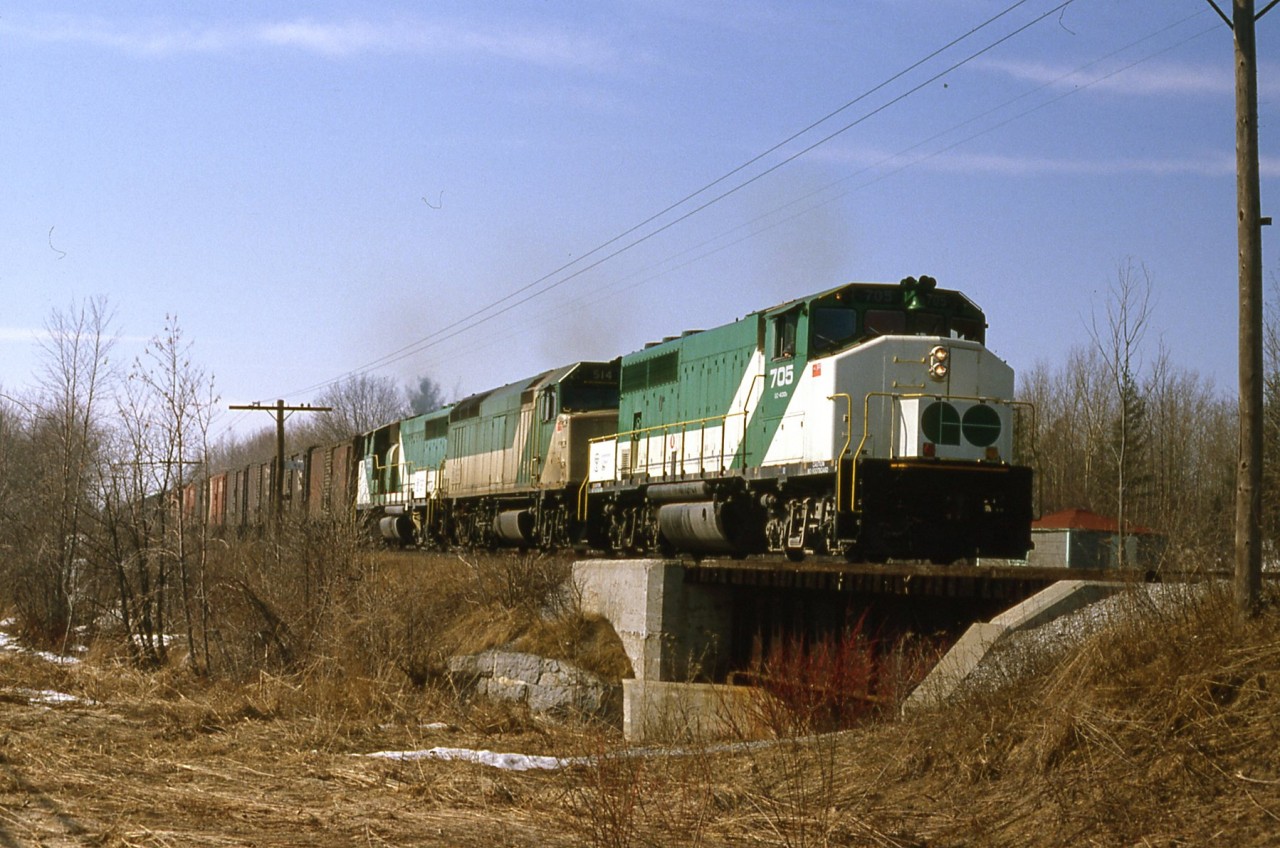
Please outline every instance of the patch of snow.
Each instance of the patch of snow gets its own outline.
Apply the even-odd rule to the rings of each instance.
[[[60,665],[74,665],[78,664],[82,661],[77,657],[61,655],[43,651],[30,651],[31,655],[48,662]]]
[[[582,758],[565,758],[508,753],[501,753],[484,750],[438,747],[433,749],[414,751],[383,751],[364,755],[368,757],[404,761],[414,761],[426,759],[469,762],[511,771],[548,770],[556,770],[572,765],[585,763],[589,761]]]
[[[454,732],[460,728],[445,722],[436,721],[423,724],[416,725],[416,729],[436,732],[441,731]],[[397,729],[399,725],[391,724],[380,724],[379,729],[389,731]]]
[[[79,703],[80,699],[75,696],[53,690],[40,690],[18,689],[14,692],[26,698],[30,704],[39,704],[50,705]]]
[[[438,747],[432,749],[411,751],[384,751],[361,755],[366,757],[402,761],[434,760],[467,762],[510,771],[555,770],[577,766],[590,766],[602,758],[597,756],[569,757],[558,757],[495,752],[475,749]],[[680,757],[701,754],[750,751],[782,744],[815,741],[818,735],[781,739],[722,743],[701,747],[639,747],[603,754],[604,759],[623,759],[643,757]],[[838,736],[849,731],[841,731],[834,734],[823,734],[823,736]]]
[[[80,662],[79,658],[42,651],[31,651],[22,646],[8,633],[0,630],[0,650],[28,654],[51,663],[62,665],[74,665]],[[10,626],[14,623],[12,619],[7,619],[0,623],[0,627]]]

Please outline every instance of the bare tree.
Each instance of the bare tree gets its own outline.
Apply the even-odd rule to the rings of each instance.
[[[207,517],[194,512],[199,502],[187,502],[188,484],[192,479],[208,477],[206,462],[210,421],[218,400],[211,379],[190,361],[190,343],[185,341],[176,316],[167,316],[164,333],[148,342],[143,358],[135,362],[129,378],[141,383],[152,396],[157,414],[153,422],[156,454],[161,472],[160,491],[173,493],[177,500],[173,552],[178,569],[190,663],[194,665],[202,654],[208,668],[207,626],[208,613],[204,578],[207,553]],[[193,590],[192,563],[188,549],[188,520],[197,521],[195,563],[198,578]],[[196,640],[197,624],[202,635],[201,651],[197,651]],[[198,608],[193,604],[192,591],[198,592]]]
[[[1226,566],[1230,561],[1232,538],[1230,524],[1220,519],[1230,512],[1233,500],[1236,445],[1235,406],[1233,400],[1218,395],[1211,382],[1173,363],[1168,350],[1162,346],[1149,368],[1147,396],[1151,442],[1159,448],[1147,452],[1143,473],[1149,481],[1150,501],[1148,513],[1133,512],[1135,519],[1155,524],[1167,535],[1172,553],[1186,557],[1185,565],[1200,563]]]
[[[117,396],[117,427],[112,435],[113,463],[100,482],[101,522],[99,562],[110,572],[116,591],[116,605],[135,659],[145,664],[162,665],[167,659],[166,628],[180,624],[186,637],[188,661],[197,672],[209,670],[208,628],[209,612],[206,579],[208,537],[207,518],[190,482],[206,478],[207,432],[217,400],[211,379],[190,361],[190,348],[175,317],[167,316],[164,332],[148,343],[142,356],[135,360]],[[176,589],[181,617],[170,614],[170,589]]]
[[[1274,559],[1280,551],[1280,500],[1275,496],[1280,490],[1280,318],[1280,290],[1273,277],[1263,330],[1263,404],[1264,491],[1271,494],[1263,499],[1263,541],[1265,554]]]
[[[1096,349],[1077,346],[1056,370],[1043,361],[1021,378],[1020,394],[1035,406],[1034,462],[1042,494],[1041,511],[1048,512],[1069,508],[1100,509],[1104,499],[1100,482],[1105,476],[1101,471],[1106,459],[1105,441],[1109,423],[1114,417],[1114,405],[1105,385],[1105,372]]]
[[[115,596],[114,605],[125,636],[125,644],[135,664],[159,666],[167,661],[166,631],[170,566],[164,543],[171,514],[163,500],[163,466],[157,459],[151,424],[156,415],[155,400],[139,380],[128,379],[116,397],[118,426],[114,431],[108,447],[111,459],[99,480],[99,496],[102,506],[95,561],[109,577]]]
[[[101,455],[102,432],[97,417],[107,397],[112,377],[108,356],[115,341],[108,330],[112,319],[105,299],[99,298],[50,314],[42,341],[40,381],[31,405],[27,449],[32,453],[27,501],[30,505],[21,537],[24,550],[19,552],[15,601],[31,637],[65,641],[74,622],[83,532],[96,507],[89,493]]]
[[[9,529],[16,517],[16,507],[19,502],[17,495],[19,488],[18,482],[22,477],[21,463],[26,453],[21,445],[28,425],[19,404],[0,388],[0,538],[7,539],[13,537]]]
[[[311,432],[318,441],[330,442],[345,439],[407,416],[411,410],[401,388],[392,378],[355,374],[342,381],[332,384],[314,399],[317,405],[331,407],[333,411],[317,416]]]
[[[1141,347],[1151,315],[1152,282],[1145,266],[1135,268],[1131,259],[1126,259],[1119,267],[1116,279],[1109,289],[1106,307],[1106,326],[1101,329],[1095,313],[1090,326],[1090,334],[1102,357],[1117,412],[1110,446],[1115,483],[1115,507],[1120,536],[1118,548],[1118,565],[1125,566],[1125,542],[1129,525],[1128,511],[1144,442],[1142,430],[1145,400],[1138,377],[1141,366]]]
[[[1126,522],[1153,525],[1166,536],[1170,553],[1185,557],[1185,563],[1223,564],[1230,560],[1231,528],[1220,519],[1232,506],[1236,431],[1233,400],[1221,396],[1210,381],[1173,363],[1167,350],[1162,348],[1146,369],[1148,375],[1140,387],[1146,409],[1145,431],[1152,449],[1128,452],[1128,479],[1142,481],[1138,496],[1126,498]],[[1057,368],[1043,362],[1021,376],[1020,394],[1036,406],[1035,466],[1044,513],[1076,506],[1102,512],[1115,508],[1116,487],[1115,458],[1121,412],[1108,369],[1096,347],[1076,348]]]

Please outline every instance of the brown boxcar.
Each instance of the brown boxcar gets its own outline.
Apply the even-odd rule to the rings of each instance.
[[[350,515],[353,495],[353,465],[351,459],[354,443],[348,441],[335,444],[311,447],[307,453],[308,486],[306,495],[307,515],[312,518],[331,517],[340,518]]]
[[[222,528],[226,521],[228,472],[221,472],[211,476],[208,481],[208,503],[207,520],[210,527],[215,528]]]

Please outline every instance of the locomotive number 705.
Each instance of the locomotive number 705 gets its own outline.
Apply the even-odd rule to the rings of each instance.
[[[770,379],[770,388],[777,388],[791,385],[794,381],[794,365],[791,364],[771,369],[769,373]]]

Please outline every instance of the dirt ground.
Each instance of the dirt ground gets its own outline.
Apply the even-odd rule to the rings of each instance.
[[[541,723],[508,708],[450,705],[412,688],[356,697],[308,694],[304,680],[264,677],[250,684],[206,684],[175,669],[145,673],[104,661],[59,666],[25,653],[0,652],[0,846],[627,845],[873,845],[885,846],[1274,845],[1280,838],[1280,617],[1273,606],[1251,623],[1236,623],[1227,600],[1214,597],[1170,611],[1154,611],[1020,667],[1027,675],[943,709],[837,734],[729,751],[707,746],[628,753],[615,731]],[[474,763],[370,758],[370,752],[427,749],[438,746],[585,758],[555,771],[505,771]]]

